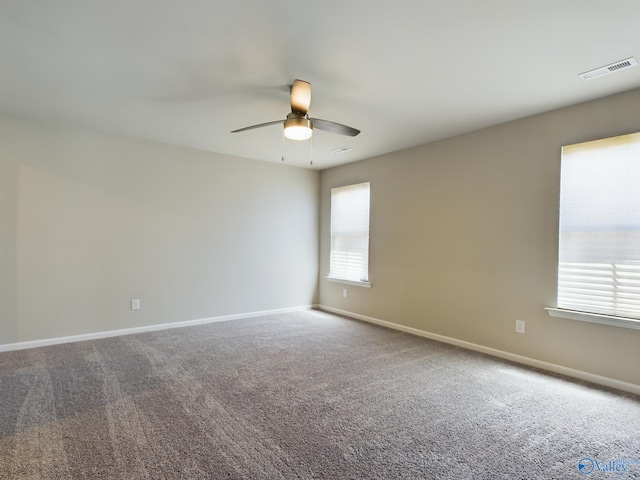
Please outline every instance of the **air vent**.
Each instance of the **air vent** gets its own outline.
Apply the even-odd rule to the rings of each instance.
[[[330,152],[336,155],[341,154],[347,152],[351,150],[351,148],[344,146],[342,147],[340,147],[333,150]]]
[[[624,60],[602,67],[581,74],[578,76],[584,80],[589,80],[622,70],[639,64],[638,63],[633,56]]]

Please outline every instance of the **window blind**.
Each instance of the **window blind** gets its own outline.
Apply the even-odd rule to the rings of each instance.
[[[558,307],[571,310],[640,319],[640,132],[607,139],[566,146],[562,150],[561,177],[558,288]]]
[[[370,182],[331,189],[331,225],[330,278],[340,279],[359,282],[368,282],[369,242],[370,188]]]

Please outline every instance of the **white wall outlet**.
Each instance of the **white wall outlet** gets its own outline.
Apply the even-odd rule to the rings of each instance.
[[[518,333],[524,334],[525,332],[525,321],[521,320],[516,320],[515,323],[515,331]]]
[[[348,291],[345,287],[345,289],[343,289],[343,297],[346,298],[348,297]]]
[[[131,302],[131,310],[139,310],[140,308],[140,299],[132,299]]]

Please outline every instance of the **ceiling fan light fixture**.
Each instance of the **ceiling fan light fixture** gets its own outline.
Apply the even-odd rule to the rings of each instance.
[[[237,133],[278,124],[282,125],[284,129],[284,138],[299,141],[310,139],[312,137],[314,128],[337,134],[349,136],[353,137],[359,134],[360,130],[331,121],[317,118],[309,118],[308,111],[311,100],[311,86],[309,82],[296,79],[290,89],[290,95],[291,113],[288,114],[285,121],[278,120],[249,126],[231,131],[231,133]]]
[[[284,134],[287,139],[296,140],[304,140],[309,139],[312,135],[312,123],[308,118],[296,116],[295,117],[290,114],[284,124]]]

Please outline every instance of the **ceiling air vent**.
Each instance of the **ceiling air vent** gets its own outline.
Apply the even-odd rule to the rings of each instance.
[[[584,80],[588,80],[603,76],[608,74],[622,70],[639,64],[633,57],[631,57],[624,60],[619,61],[615,63],[602,67],[581,74],[578,76]]]
[[[336,155],[340,154],[345,153],[351,150],[351,148],[345,146],[341,147],[331,150],[331,154],[332,153]]]

